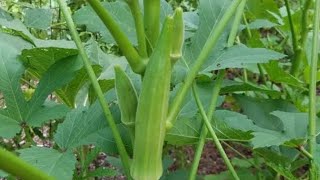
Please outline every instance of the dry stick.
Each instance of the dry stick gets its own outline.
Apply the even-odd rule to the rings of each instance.
[[[190,175],[189,176],[189,180],[193,180],[196,179],[196,175],[204,145],[205,143],[208,131],[205,124],[204,124],[201,130],[200,139],[199,139],[195,155],[191,169]],[[225,70],[220,70],[218,74],[212,94],[211,103],[209,107],[209,110],[207,114],[208,120],[211,122],[212,117],[216,107],[217,100],[225,72]],[[240,25],[240,20],[242,16],[243,10],[245,6],[247,0],[243,0],[239,6],[235,16],[236,18],[232,27],[228,40],[227,45],[228,43],[228,47],[232,46],[235,40],[235,38],[237,34],[239,25]],[[233,168],[228,158],[224,159],[226,163],[231,165],[230,170],[232,173]],[[220,153],[225,154],[224,149],[220,150]],[[219,140],[218,143],[220,143]]]
[[[317,114],[316,105],[316,98],[317,98],[316,94],[317,84],[316,86],[317,80],[317,69],[319,42],[319,37],[320,5],[320,0],[316,0],[315,6],[314,9],[315,15],[314,13],[313,31],[312,50],[311,67],[310,76],[309,97],[309,134],[308,134],[310,138],[309,141],[309,150],[312,157],[316,157],[316,144],[317,146],[316,137],[316,125],[317,117],[316,112]],[[310,179],[312,180],[316,180],[318,176],[319,170],[314,160],[311,160]]]
[[[93,87],[97,95],[97,97],[103,110],[103,111],[113,135],[123,164],[125,172],[128,178],[130,179],[130,170],[129,157],[127,153],[119,132],[109,108],[107,102],[106,102],[102,91],[97,80],[97,78],[91,66],[91,64],[83,46],[81,42],[81,40],[76,29],[70,13],[66,4],[65,0],[58,0],[59,5],[62,11],[70,31],[71,35],[74,40],[76,44],[83,61],[85,67]]]

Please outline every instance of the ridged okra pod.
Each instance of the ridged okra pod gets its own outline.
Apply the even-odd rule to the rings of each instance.
[[[115,72],[115,87],[118,103],[120,109],[121,115],[121,119],[122,123],[126,125],[129,128],[130,134],[132,138],[132,143],[134,139],[134,126],[138,101],[138,99],[136,91],[131,81],[124,71],[119,66],[115,66],[114,68]]]
[[[171,65],[170,56],[172,39],[173,21],[173,17],[167,17],[158,41],[154,50],[151,56],[144,75],[141,92],[139,98],[136,117],[135,130],[135,138],[133,160],[131,167],[131,175],[136,180],[156,180],[160,178],[162,174],[162,152],[165,134],[170,88],[171,70]]]
[[[174,18],[174,27],[173,36],[175,39],[172,43],[171,57],[171,58],[173,65],[176,61],[182,57],[182,51],[184,40],[184,27],[183,16],[183,12],[182,8],[179,7],[175,9]]]

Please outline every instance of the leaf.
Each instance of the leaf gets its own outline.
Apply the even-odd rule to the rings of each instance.
[[[17,35],[21,37],[25,40],[26,40],[31,43],[34,44],[35,37],[29,32],[27,28],[20,20],[16,19],[9,19],[11,18],[4,19],[0,18],[0,29],[2,29],[6,32],[10,34]]]
[[[120,27],[127,36],[132,43],[136,45],[137,43],[135,27],[134,21],[132,17],[131,12],[128,6],[127,6],[125,2],[121,2],[117,1],[118,2],[103,2],[102,4],[105,9],[107,9],[110,14],[113,18],[119,25]],[[102,35],[102,40],[107,43],[115,43],[115,42],[112,36],[106,28],[104,24],[103,23],[90,6],[84,6],[75,12],[73,16],[74,22],[78,25],[84,25],[87,27],[88,31],[100,33],[101,37]]]
[[[276,96],[280,96],[281,94],[281,92],[274,90],[264,86],[258,85],[248,82],[239,82],[227,80],[228,81],[224,81],[223,86],[220,91],[220,93],[228,93],[241,92],[248,91],[261,92],[265,93],[269,95]]]
[[[285,55],[274,51],[262,48],[249,48],[243,45],[235,45],[221,52],[213,62],[212,64],[203,70],[203,71],[208,72],[215,70],[229,68],[239,68],[244,67],[249,64],[264,63],[266,63],[271,60],[277,60],[285,57]]]
[[[268,21],[270,20],[264,19],[257,19],[255,20],[247,25],[249,26],[248,27],[249,29],[253,29],[268,28],[266,29],[274,27],[279,26],[278,24]],[[244,25],[243,24],[240,28],[242,29],[240,30],[244,29],[248,28],[247,27]]]
[[[16,121],[22,123],[25,119],[24,120],[25,113],[28,111],[24,97],[20,88],[20,80],[21,76],[24,72],[24,68],[21,62],[18,61],[18,56],[19,52],[15,49],[10,46],[6,46],[4,43],[0,43],[0,91],[3,93],[6,105],[6,110],[9,117],[16,120]]]
[[[16,120],[9,117],[5,115],[0,114],[0,137],[7,138],[11,138],[15,136],[20,130],[20,123]]]
[[[63,153],[58,152],[57,150],[46,148],[35,147],[31,147],[31,148],[22,149],[17,151],[20,153],[21,160],[22,159],[34,166],[54,177],[57,179],[71,180],[73,176],[73,172],[75,168],[76,160],[74,156],[70,151]]]
[[[292,140],[301,139],[305,139],[307,134],[308,119],[308,115],[305,113],[292,113],[277,111],[275,111],[271,113],[271,114],[277,117],[281,120],[283,127],[284,128],[280,131],[271,130],[265,129],[261,129],[252,133],[255,136],[252,140],[253,148],[265,147],[276,146],[280,145],[288,141]]]
[[[265,148],[258,148],[260,149],[255,149],[254,152],[263,157],[263,158],[266,162],[267,165],[273,169],[278,173],[283,176],[289,179],[294,179],[292,180],[298,179],[291,173],[290,164],[291,160],[273,151],[269,150]]]
[[[82,66],[82,62],[78,56],[73,56],[72,58],[68,58],[60,61],[55,64],[48,69],[41,79],[34,94],[33,94],[32,98],[28,103],[30,107],[30,113],[33,113],[33,108],[36,107],[41,106],[49,94],[55,90],[56,89],[64,85],[73,79],[75,74]]]
[[[61,41],[56,40],[58,41],[51,41],[49,44],[48,42],[44,44],[42,43],[39,44],[39,47],[28,49],[23,50],[21,54],[22,58],[23,63],[24,62],[25,66],[29,68],[29,72],[30,71],[38,77],[42,77],[43,73],[47,71],[49,67],[58,61],[65,58],[76,55],[78,54],[78,50],[72,47],[71,42],[73,45],[73,42],[61,40]],[[61,44],[58,46],[56,45]]]
[[[70,107],[74,107],[76,103],[76,98],[81,88],[89,81],[89,77],[85,68],[81,68],[83,69],[79,70],[71,82],[65,85],[65,86],[58,90],[56,92],[63,101],[66,104]],[[102,69],[101,66],[97,65],[93,65],[92,68],[96,75],[101,73]]]
[[[86,177],[86,178],[93,177],[112,177],[118,175],[117,171],[110,168],[100,167],[92,171],[88,172],[87,176]]]
[[[251,119],[255,124],[256,125],[262,128],[269,129],[269,130],[282,131],[283,129],[283,125],[280,119],[275,116],[271,115],[270,113],[274,111],[293,112],[297,112],[297,110],[293,105],[288,102],[284,100],[278,99],[261,99],[248,97],[240,95],[234,95],[235,98],[241,107],[243,111],[243,114],[247,115],[249,119]]]
[[[212,175],[206,175],[204,178],[204,180],[227,180],[234,179],[234,178],[230,172],[231,171],[224,171],[218,174]],[[256,180],[257,178],[255,174],[253,174],[252,170],[247,168],[240,168],[236,170],[236,172],[240,179],[243,179]]]
[[[302,88],[304,85],[304,83],[295,77],[290,74],[286,72],[285,72],[283,68],[279,67],[279,63],[275,61],[268,62],[270,63],[264,65],[265,69],[267,72],[269,76],[271,81],[278,83],[285,83],[293,86]]]
[[[0,32],[0,38],[3,43],[4,41],[7,46],[11,46],[18,50],[18,52],[20,52],[24,49],[29,49],[33,47],[33,46],[30,42],[26,41],[20,37],[18,36],[11,35],[6,33]]]
[[[56,143],[63,149],[73,149],[78,147],[82,145],[87,145],[92,144],[100,148],[105,152],[112,153],[116,153],[117,151],[115,142],[111,130],[106,121],[104,114],[98,101],[97,101],[88,108],[86,107],[79,107],[75,109],[68,113],[63,123],[58,126],[57,132],[54,137]],[[125,127],[117,121],[117,126],[120,131],[124,133]],[[126,145],[130,147],[130,141],[129,136],[125,136],[123,140],[126,140]]]
[[[34,28],[38,29],[45,30],[50,27],[52,21],[53,15],[52,11],[50,9],[46,9],[35,8],[31,9],[26,9],[25,12],[24,23],[27,27]]]
[[[9,20],[13,20],[13,18],[10,14],[10,13],[1,8],[0,9],[0,18],[2,18],[11,21]]]
[[[235,112],[223,110],[216,110],[213,117],[212,126],[215,131],[220,139],[244,140],[248,140],[252,138],[252,135],[249,133],[257,128],[246,116],[245,116]],[[166,136],[166,140],[169,144],[180,145],[188,144],[192,144],[197,142],[200,135],[200,131],[202,126],[202,121],[200,115],[190,118],[179,118],[172,129],[167,132]],[[208,138],[211,139],[211,135],[208,134]]]
[[[58,119],[62,119],[70,110],[66,105],[62,104],[57,104],[51,101],[47,101],[49,102],[46,102],[38,109],[33,112],[30,116],[28,122],[28,124],[34,127],[39,127],[48,120]]]
[[[227,9],[230,4],[231,0],[219,1],[201,0],[199,6],[199,19],[200,19],[197,31],[191,39],[191,44],[185,44],[184,50],[183,52],[183,56],[189,66],[193,64],[196,59],[201,51],[205,43],[210,36],[210,33]],[[209,61],[202,66],[206,67],[214,61],[213,55],[216,54],[224,48],[229,32],[227,27],[224,32],[221,36],[215,47],[212,51],[212,54],[209,58]]]

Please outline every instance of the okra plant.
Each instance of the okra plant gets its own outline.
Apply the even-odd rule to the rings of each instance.
[[[131,0],[111,1],[89,0],[81,2],[74,0],[32,0],[28,3],[19,0],[0,2],[0,82],[0,176],[9,179],[90,179],[125,175],[126,179],[143,180],[174,179],[306,179],[317,180],[320,175],[320,146],[318,116],[320,108],[317,94],[319,47],[320,0],[291,1],[223,0]],[[202,175],[197,173],[205,143],[212,141],[226,167],[225,171],[215,175]],[[177,171],[168,171],[167,150],[187,145],[194,146],[195,153],[191,164]],[[103,166],[91,168],[94,160],[101,157],[102,152],[107,154],[107,159],[116,169]],[[232,146],[240,147],[249,151],[248,155]]]

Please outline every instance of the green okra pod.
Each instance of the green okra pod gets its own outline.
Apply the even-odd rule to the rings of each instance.
[[[161,176],[163,171],[162,166],[162,152],[166,127],[166,120],[168,108],[170,88],[171,70],[171,65],[170,56],[172,39],[173,21],[173,17],[167,17],[160,36],[155,48],[151,56],[145,72],[138,104],[136,117],[135,130],[135,136],[133,160],[131,166],[131,174],[134,179],[139,180],[158,180]]]
[[[182,56],[182,51],[184,40],[184,25],[183,16],[183,12],[182,8],[178,7],[179,8],[176,8],[174,15],[174,31],[173,29],[174,36],[173,34],[174,41],[172,42],[171,59],[174,64],[178,59],[180,59]]]
[[[119,66],[115,66],[114,68],[115,72],[115,87],[118,103],[120,109],[121,115],[121,119],[122,123],[126,125],[128,127],[131,134],[132,139],[134,139],[134,126],[138,101],[138,99],[136,91],[131,81],[124,71]]]

